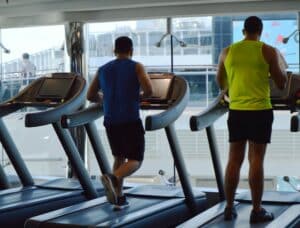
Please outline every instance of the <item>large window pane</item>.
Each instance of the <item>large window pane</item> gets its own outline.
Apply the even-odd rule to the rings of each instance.
[[[64,50],[65,36],[64,25],[58,25],[56,26],[33,27],[21,28],[16,28],[2,29],[0,40],[10,51],[9,55],[2,53],[1,64],[1,102],[2,102],[16,95],[21,89],[33,80],[48,73],[65,71],[65,54]],[[10,133],[22,155],[32,174],[36,176],[45,175],[53,175],[64,176],[66,173],[66,160],[64,152],[51,125],[42,127],[29,128],[25,128],[24,117],[27,111],[35,111],[32,109],[25,109],[5,117],[4,121],[7,126]],[[29,54],[29,59],[35,67],[35,71],[29,73],[24,71],[22,56],[24,52]],[[9,172],[13,172],[12,167],[4,151],[1,151],[1,165],[5,166],[5,171]]]
[[[112,46],[116,35],[127,34],[134,40],[134,59],[143,63],[149,71],[170,71],[171,57],[170,34],[174,39],[173,54],[174,72],[188,81],[190,89],[190,102],[184,113],[175,124],[181,148],[183,152],[188,171],[195,185],[215,186],[214,176],[207,139],[205,132],[191,132],[189,128],[189,119],[192,114],[198,113],[209,105],[219,93],[219,89],[215,82],[216,66],[220,52],[225,47],[242,38],[242,29],[241,24],[247,16],[221,16],[172,18],[172,34],[167,33],[166,23],[167,19],[128,21],[113,23],[100,23],[88,25],[89,34],[99,38],[101,34],[110,34],[112,40],[107,41],[95,38],[99,42],[108,42]],[[290,112],[276,112],[275,117],[272,143],[269,147],[267,155],[268,163],[266,167],[266,188],[276,189],[274,175],[281,175],[276,166],[285,167],[286,175],[292,175],[296,169],[295,158],[300,159],[297,151],[299,139],[297,134],[290,135],[288,127]],[[287,59],[290,71],[298,71],[299,55],[299,36],[292,37],[289,44],[282,44],[282,38],[292,33],[297,27],[297,15],[292,13],[286,14],[258,14],[263,20],[265,27],[262,40],[279,49]],[[173,175],[173,164],[166,137],[163,130],[146,133],[146,146],[145,161],[141,169],[135,174],[135,178],[142,177],[157,183],[161,180],[158,175],[158,169],[164,169],[169,177]],[[228,142],[228,137],[226,121],[227,116],[225,115],[215,123],[216,135],[223,168],[224,168],[227,160]],[[98,67],[113,58],[112,53],[105,56],[88,56],[89,74],[93,75]],[[101,120],[97,124],[107,152],[111,158],[109,148]],[[248,187],[246,179],[248,170],[247,163],[242,169],[242,176],[241,187]],[[97,175],[96,160],[91,153],[89,153],[92,172]],[[126,24],[130,29],[123,32],[118,31],[117,24]],[[287,158],[287,162],[279,163],[283,157]],[[150,113],[142,112],[143,118]],[[155,47],[160,40],[160,47]],[[102,31],[106,27],[110,28]]]

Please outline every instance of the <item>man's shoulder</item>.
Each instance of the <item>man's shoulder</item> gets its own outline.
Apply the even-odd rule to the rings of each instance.
[[[270,55],[276,55],[276,48],[275,48],[272,46],[268,44],[264,43],[262,45],[262,50],[265,54]]]
[[[107,62],[100,66],[99,65],[98,71],[102,70],[110,66],[114,63],[115,60],[111,60]]]
[[[223,49],[223,53],[226,53],[224,54],[228,53],[228,52],[230,49],[232,45],[228,46]]]
[[[262,42],[262,47],[269,50],[274,50],[275,52],[276,48],[264,42]]]
[[[98,71],[109,70],[114,68],[118,68],[120,66],[126,67],[139,65],[142,66],[142,64],[134,60],[128,59],[125,61],[128,63],[124,64],[119,64],[121,63],[117,60],[119,59],[114,59],[102,65],[98,68]]]
[[[223,49],[221,52],[221,59],[224,60],[225,60],[226,57],[230,49],[231,45],[229,46],[228,46],[224,48]]]

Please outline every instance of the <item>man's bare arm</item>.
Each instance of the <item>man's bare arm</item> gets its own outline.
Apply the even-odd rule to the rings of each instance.
[[[144,97],[148,97],[152,95],[153,91],[152,85],[149,77],[145,70],[143,65],[139,63],[137,63],[136,66],[136,71],[138,78],[140,84],[143,91],[143,95]]]
[[[91,83],[88,89],[87,96],[87,98],[89,101],[98,103],[102,102],[103,99],[102,98],[103,95],[99,92],[98,72],[97,72],[94,77],[94,78]]]
[[[218,66],[217,68],[216,81],[220,89],[225,90],[227,89],[227,76],[224,64],[225,58],[227,54],[228,50],[228,48],[226,48],[220,53],[219,57]]]
[[[273,79],[277,87],[282,90],[285,88],[285,85],[287,78],[286,70],[287,66],[285,61],[279,51],[272,47],[268,45],[264,44],[263,47],[263,54],[265,58],[269,65],[269,70],[271,78]]]

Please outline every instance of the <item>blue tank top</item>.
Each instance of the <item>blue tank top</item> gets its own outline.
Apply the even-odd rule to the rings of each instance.
[[[98,79],[100,83],[99,87],[103,91],[104,126],[126,123],[134,122],[139,119],[139,100],[140,86],[136,72],[136,62],[130,59],[115,59],[100,67],[98,73]]]

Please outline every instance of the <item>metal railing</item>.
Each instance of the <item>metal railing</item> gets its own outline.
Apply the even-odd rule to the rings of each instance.
[[[207,107],[210,102],[218,95],[219,90],[215,80],[216,72],[216,65],[195,65],[191,66],[181,65],[174,65],[174,72],[175,74],[184,78],[187,80],[190,88],[190,97],[189,106],[194,106]],[[169,66],[155,66],[147,67],[146,65],[146,70],[149,72],[168,72],[170,68]],[[89,67],[88,81],[90,82],[94,76],[96,71],[97,71],[97,67],[93,66]]]
[[[25,78],[21,72],[8,72],[4,74],[1,75],[0,86],[0,102],[3,102],[15,96],[21,90],[28,85],[34,80],[49,73],[53,72],[57,72],[57,69],[46,69],[42,70],[39,70],[36,74],[32,76],[26,76]]]

